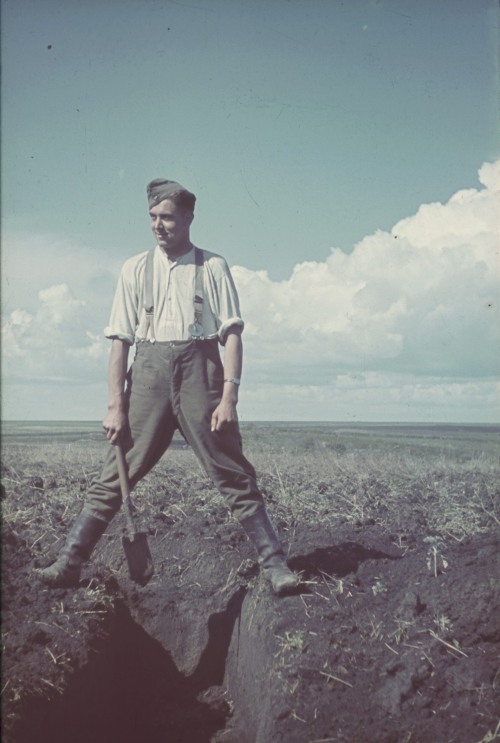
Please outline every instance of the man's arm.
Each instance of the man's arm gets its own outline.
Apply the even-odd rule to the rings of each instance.
[[[113,339],[109,358],[108,371],[108,407],[106,415],[103,421],[103,427],[106,431],[108,440],[113,444],[117,443],[120,434],[126,427],[128,422],[125,401],[125,383],[127,371],[130,345],[126,342],[115,338]]]
[[[221,401],[213,413],[211,423],[211,431],[218,431],[227,424],[235,424],[238,420],[236,409],[238,398],[239,386],[231,382],[224,382],[223,392]],[[243,349],[241,337],[241,329],[236,326],[228,331],[224,351],[224,379],[237,378],[241,378],[242,367]]]

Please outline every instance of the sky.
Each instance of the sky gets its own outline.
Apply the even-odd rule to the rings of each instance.
[[[109,342],[103,336],[120,267],[127,257],[152,247],[145,193],[146,182],[160,176],[177,180],[198,195],[192,241],[227,258],[238,288],[243,316],[245,359],[239,407],[241,420],[500,422],[499,345],[499,284],[500,142],[498,120],[500,11],[496,0],[89,0],[0,0],[2,27],[2,418],[21,420],[101,420],[106,409],[106,373]]]

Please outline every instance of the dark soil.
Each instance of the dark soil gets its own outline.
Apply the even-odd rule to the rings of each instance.
[[[308,743],[327,741],[358,743],[482,743],[499,739],[500,540],[493,532],[466,540],[425,541],[426,533],[389,534],[373,523],[341,524],[333,530],[316,523],[275,523],[285,544],[292,544],[290,563],[304,578],[296,595],[275,598],[260,577],[251,545],[219,500],[211,499],[210,506],[174,521],[162,508],[160,495],[147,507],[148,539],[156,567],[155,577],[143,589],[130,581],[121,545],[122,522],[119,516],[104,536],[77,590],[49,590],[41,585],[33,568],[49,561],[40,525],[49,519],[61,539],[82,505],[75,501],[64,511],[25,517],[35,497],[48,498],[49,480],[29,481],[17,470],[18,484],[3,492],[11,514],[3,528],[3,740],[7,743],[139,743]]]

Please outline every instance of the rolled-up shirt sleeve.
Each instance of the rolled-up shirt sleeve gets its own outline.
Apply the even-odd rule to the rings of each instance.
[[[139,303],[137,273],[141,267],[143,270],[146,253],[140,256],[145,258],[138,263],[137,258],[133,258],[126,261],[122,268],[113,300],[109,322],[104,331],[105,337],[112,339],[120,339],[132,345],[135,341],[135,336],[138,323]]]
[[[216,321],[218,337],[221,344],[225,344],[229,330],[233,327],[244,328],[244,322],[241,317],[238,294],[229,268],[224,258],[213,254],[207,262],[209,267],[208,275],[210,308]]]

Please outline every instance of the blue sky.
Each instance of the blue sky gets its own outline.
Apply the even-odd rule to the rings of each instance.
[[[159,175],[179,180],[198,195],[193,237],[197,244],[223,254],[234,269],[247,323],[245,382],[240,407],[243,417],[351,420],[495,420],[499,409],[491,344],[497,337],[497,315],[474,312],[478,305],[498,306],[493,212],[497,189],[494,165],[500,156],[498,125],[498,5],[492,0],[251,0],[84,0],[2,0],[2,207],[3,217],[4,417],[100,418],[105,404],[106,345],[101,338],[119,268],[125,257],[151,247],[145,198],[145,183]],[[446,276],[435,290],[448,291],[438,325],[439,294],[431,294],[426,277],[440,275],[442,250],[452,244]],[[388,239],[397,224],[413,219],[403,230],[410,246],[423,245],[417,256],[394,250]],[[470,294],[467,278],[475,275],[467,318],[451,322],[457,286]],[[463,216],[451,219],[453,240],[439,229],[460,202]],[[421,293],[413,299],[411,283],[403,290],[409,262]],[[368,258],[373,250],[386,265],[383,282]],[[364,316],[381,320],[366,336]],[[286,387],[277,380],[286,362]],[[381,306],[397,285],[392,305]],[[347,331],[339,318],[355,318]],[[421,326],[428,326],[428,334],[417,343]],[[478,236],[490,230],[489,242]]]

